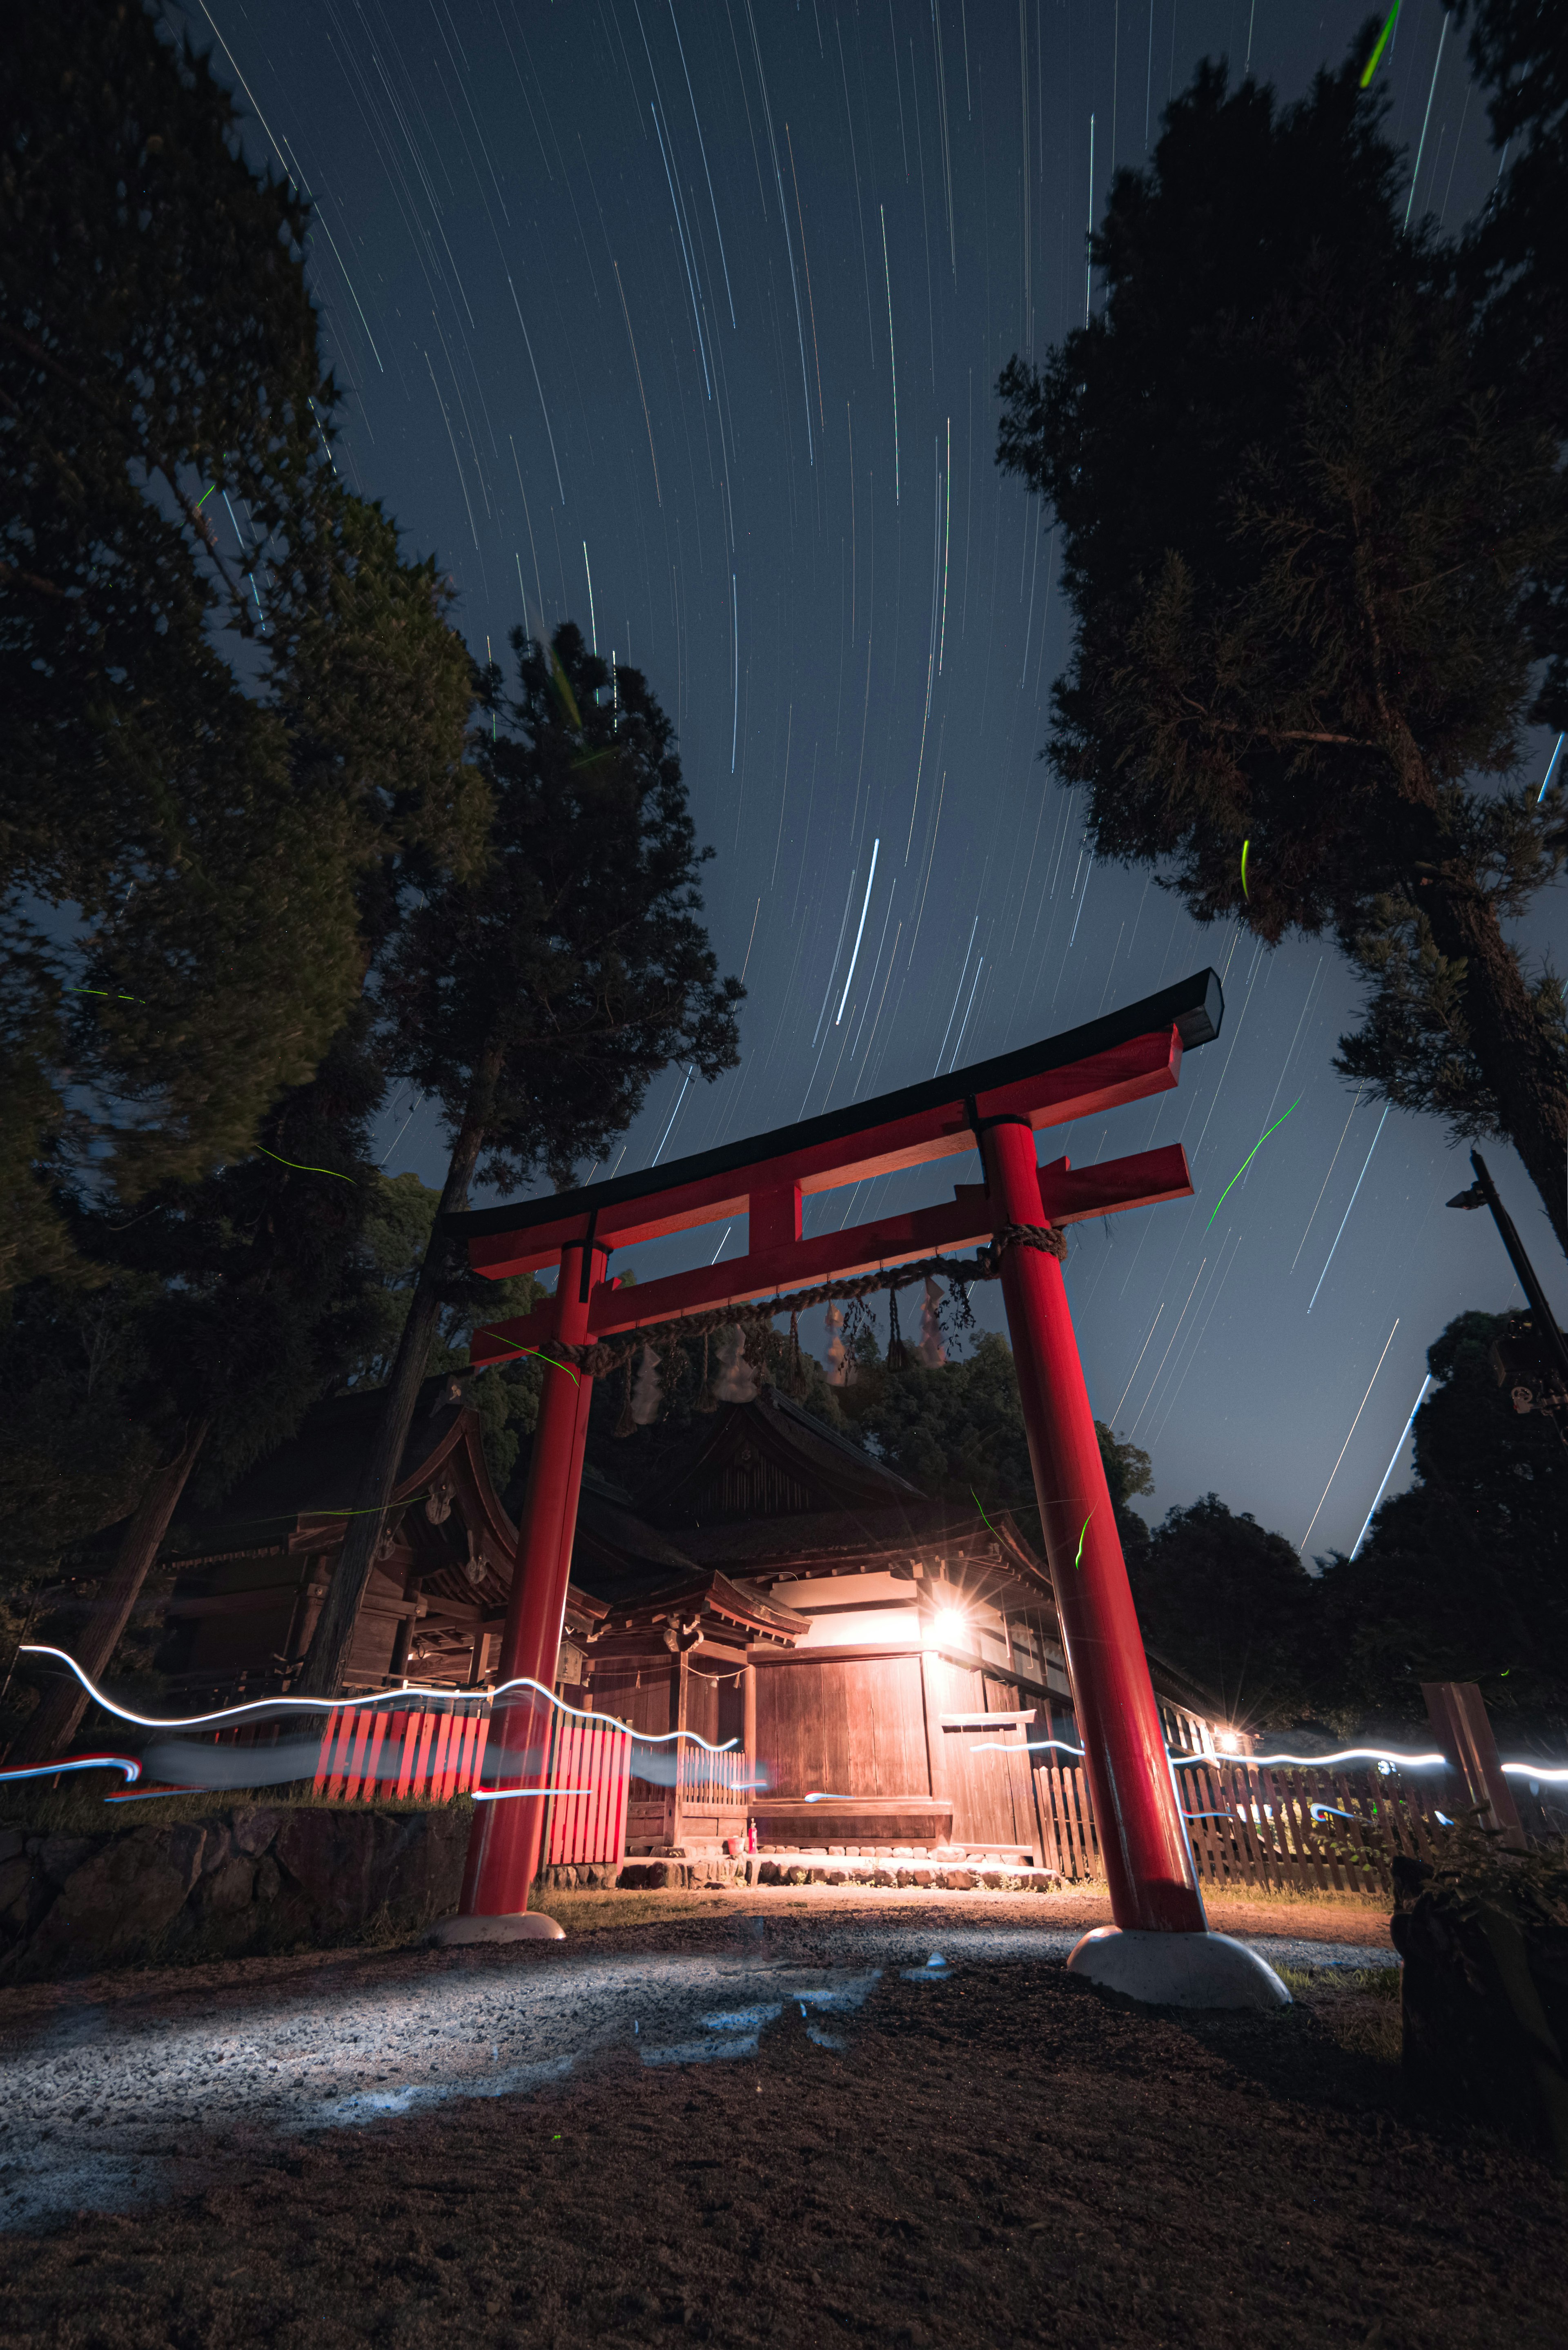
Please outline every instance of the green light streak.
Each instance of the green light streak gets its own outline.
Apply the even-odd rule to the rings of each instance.
[[[1087,1526],[1094,1513],[1093,1508],[1084,1522],[1077,1551],[1074,1564],[1075,1569],[1080,1569],[1084,1542],[1086,1536]]]
[[[1385,24],[1361,78],[1360,87],[1364,90],[1369,87],[1397,18],[1401,0],[1395,0],[1395,4]]]
[[[266,1149],[265,1146],[255,1145],[256,1149],[278,1163],[299,1171],[310,1171],[320,1172],[337,1180],[344,1180],[354,1186],[356,1179],[348,1178],[338,1171],[313,1166],[306,1166],[300,1162],[291,1162]]]
[[[1241,854],[1241,878],[1244,899],[1249,897],[1247,876],[1247,861],[1251,839],[1244,841]]]
[[[1205,1231],[1210,1230],[1213,1222],[1231,1190],[1246,1171],[1262,1143],[1293,1113],[1295,1107],[1299,1106],[1300,1096],[1296,1101],[1292,1104],[1289,1109],[1267,1129],[1263,1135],[1260,1137],[1258,1143],[1254,1145],[1252,1150],[1226,1188],[1211,1214]]]

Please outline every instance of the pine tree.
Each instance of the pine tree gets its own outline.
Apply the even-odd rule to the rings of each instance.
[[[1382,99],[1359,91],[1360,55],[1287,109],[1252,83],[1229,95],[1223,68],[1207,65],[1172,108],[1150,170],[1118,172],[1092,255],[1105,287],[1104,311],[1034,368],[1016,358],[1002,374],[1000,460],[1048,502],[1076,627],[1070,673],[1058,684],[1048,756],[1064,785],[1087,788],[1087,830],[1101,856],[1157,864],[1198,920],[1238,919],[1263,940],[1328,929],[1371,983],[1364,1028],[1343,1041],[1339,1066],[1392,1101],[1442,1115],[1456,1135],[1507,1134],[1568,1248],[1562,1170],[1568,1141],[1568,1022],[1554,972],[1527,973],[1505,927],[1563,868],[1568,795],[1516,780],[1534,691],[1527,615],[1568,541],[1568,515],[1553,424],[1496,380],[1453,254],[1423,227],[1405,231],[1399,161],[1381,133]]]
[[[566,622],[547,650],[514,630],[520,691],[507,699],[497,667],[483,672],[476,754],[490,779],[493,808],[483,858],[470,879],[445,879],[406,918],[376,975],[389,1070],[441,1104],[451,1151],[439,1216],[462,1210],[474,1178],[514,1190],[544,1173],[561,1189],[636,1118],[650,1078],[676,1060],[711,1079],[735,1064],[738,980],[719,980],[695,885],[701,864],[670,723],[639,671],[610,671]],[[346,1542],[307,1658],[304,1686],[314,1695],[336,1694],[417,1397],[444,1304],[482,1294],[437,1222],[411,1299]]]

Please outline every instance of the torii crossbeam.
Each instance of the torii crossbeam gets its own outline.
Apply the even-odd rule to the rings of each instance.
[[[449,1217],[476,1271],[496,1279],[556,1265],[556,1294],[532,1314],[476,1332],[471,1357],[479,1366],[562,1342],[569,1347],[968,1246],[1023,1227],[1051,1227],[1192,1194],[1185,1151],[1177,1144],[1075,1172],[1065,1159],[1038,1166],[1034,1133],[1157,1095],[1178,1085],[1183,1053],[1217,1037],[1224,1006],[1219,976],[1209,970],[1083,1027],[950,1075],[714,1151],[564,1194]],[[1267,2003],[1286,1994],[1252,1955],[1209,1931],[1144,1653],[1059,1263],[1045,1249],[1007,1248],[1000,1274],[1044,1536],[1117,1933],[1086,1938],[1071,1963],[1139,1997],[1210,2004]],[[552,1683],[566,1596],[592,1382],[587,1374],[546,1365],[499,1667],[501,1679]],[[539,1858],[543,1807],[531,1800],[484,1803],[472,1832],[460,1914],[476,1936],[492,1920],[521,1919]],[[979,1148],[985,1181],[956,1187],[952,1200],[811,1239],[802,1238],[803,1197]],[[749,1229],[744,1254],[623,1289],[606,1275],[612,1250],[744,1215]],[[524,1700],[495,1721],[489,1748],[505,1785],[540,1786],[548,1743],[545,1700]],[[1275,1988],[1206,1998],[1200,1986],[1257,1971]]]

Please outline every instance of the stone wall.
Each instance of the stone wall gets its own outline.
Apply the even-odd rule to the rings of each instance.
[[[407,1932],[456,1907],[471,1823],[468,1805],[401,1813],[383,1809],[244,1804],[194,1824],[141,1824],[96,1835],[43,1835],[0,1828],[0,1982],[57,1977],[113,1966],[234,1957],[363,1939],[368,1931]]]

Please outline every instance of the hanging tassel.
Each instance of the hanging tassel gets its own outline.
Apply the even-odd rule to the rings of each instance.
[[[799,1338],[797,1313],[792,1312],[788,1339],[787,1390],[793,1398],[799,1399],[806,1391],[806,1376]]]
[[[925,1293],[921,1309],[921,1336],[917,1350],[917,1359],[922,1366],[932,1368],[940,1367],[946,1362],[946,1350],[940,1315],[942,1301],[940,1290],[934,1278],[928,1276],[925,1282]]]
[[[628,1439],[636,1433],[638,1423],[632,1411],[632,1359],[629,1354],[626,1359],[623,1406],[613,1432],[616,1439]]]
[[[755,1375],[744,1354],[743,1333],[739,1326],[731,1324],[721,1332],[717,1349],[721,1370],[715,1391],[718,1400],[727,1404],[745,1403],[754,1399],[757,1390]]]
[[[643,1344],[636,1380],[630,1401],[630,1412],[637,1426],[648,1426],[659,1418],[662,1399],[659,1373],[659,1357],[650,1345]]]
[[[889,1336],[886,1360],[888,1369],[892,1372],[901,1372],[908,1367],[909,1357],[901,1334],[898,1307],[898,1296],[896,1288],[888,1291]]]
[[[711,1377],[710,1364],[710,1334],[705,1331],[702,1339],[703,1350],[702,1378],[694,1409],[700,1413],[711,1414],[717,1409],[717,1399]]]
[[[825,1322],[829,1339],[826,1351],[827,1380],[831,1387],[842,1387],[846,1382],[846,1355],[841,1334],[844,1319],[843,1314],[836,1303],[830,1303],[826,1309]]]

